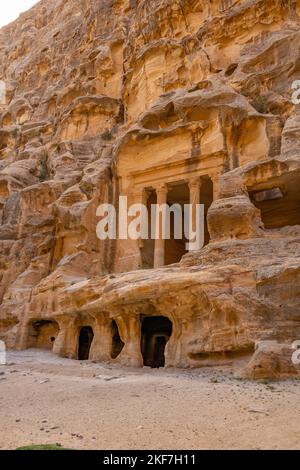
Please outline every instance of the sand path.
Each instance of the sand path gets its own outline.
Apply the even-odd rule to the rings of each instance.
[[[157,370],[124,368],[59,358],[48,352],[30,350],[22,352],[8,352],[8,364],[0,367],[0,449],[11,449],[31,444],[59,443],[64,446],[76,449],[270,449],[300,449],[300,381],[277,382],[268,384],[237,380],[233,376],[229,366],[218,369],[201,369],[193,370],[161,369]]]

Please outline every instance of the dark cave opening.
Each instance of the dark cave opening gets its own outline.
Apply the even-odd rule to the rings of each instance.
[[[78,356],[78,360],[88,360],[91,346],[94,336],[93,330],[91,326],[86,326],[81,328],[79,335]]]
[[[141,332],[142,332],[141,339],[141,350],[144,362],[144,366],[148,366],[154,368],[165,367],[165,348],[168,341],[172,334],[172,328],[173,330],[172,322],[167,317],[161,316],[152,316],[150,317],[142,317]]]

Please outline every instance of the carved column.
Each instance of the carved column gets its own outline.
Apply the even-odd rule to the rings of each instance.
[[[199,205],[201,200],[200,194],[202,181],[200,177],[196,178],[194,178],[189,181],[190,201],[190,203],[192,207],[190,225],[190,232],[192,233],[196,231],[197,227],[197,205]]]
[[[58,320],[59,326],[59,332],[57,337],[54,343],[53,350],[54,353],[60,356],[65,357],[76,359],[77,358],[78,338],[79,335],[78,328],[75,324],[73,316],[72,318],[61,318]]]
[[[149,195],[149,193],[143,188],[139,188],[141,189],[134,191],[133,196],[134,204],[140,204],[143,206],[147,207],[147,203]],[[134,241],[134,242],[137,246],[136,265],[136,269],[142,267],[142,254],[141,250],[144,246],[144,241],[143,234],[142,236],[138,238],[139,239]],[[142,227],[144,226],[144,222],[148,225],[148,215],[142,211],[141,214],[141,220],[142,220],[140,228],[140,229],[142,233]],[[146,220],[144,220],[144,217],[146,217]]]
[[[125,272],[137,270],[142,267],[141,250],[140,250],[143,246],[143,241],[141,237],[137,239],[130,236],[129,230],[132,222],[139,213],[133,214],[129,217],[127,212],[135,205],[145,204],[145,200],[147,203],[147,193],[143,188],[137,189],[132,186],[130,193],[128,190],[128,197],[126,207],[119,207],[119,216],[122,215],[119,219],[119,233],[120,237],[118,243],[119,270]]]
[[[121,338],[124,343],[124,347],[121,353],[115,361],[123,365],[127,366],[136,367],[141,367],[143,364],[143,360],[141,352],[141,325],[139,315],[135,314],[127,315],[120,316],[115,319],[117,323],[119,329],[119,333]]]
[[[28,342],[30,333],[31,325],[29,319],[28,321],[29,315],[29,303],[25,303],[24,306],[23,313],[21,321],[21,323],[18,329],[18,333],[15,338],[15,342],[13,346],[15,348],[18,350],[26,349],[28,346]]]
[[[134,194],[136,194],[135,202],[140,203],[144,206],[147,207],[147,204],[149,196],[149,192],[145,189],[144,188]],[[141,238],[138,240],[139,246],[139,248],[143,248],[144,246],[144,240],[145,239]],[[145,222],[148,223],[148,220]]]
[[[111,325],[111,320],[103,316],[95,317],[95,322],[93,328],[94,336],[90,351],[89,360],[98,361],[110,361],[111,359],[112,336]]]
[[[214,201],[219,199],[220,191],[220,175],[218,174],[219,175],[215,175],[211,178],[213,183],[213,199]]]
[[[163,266],[165,262],[165,241],[163,237],[163,219],[162,211],[158,210],[161,205],[167,204],[167,198],[168,190],[166,185],[162,185],[156,189],[157,199],[156,224],[156,235],[154,253],[154,268],[157,268]]]

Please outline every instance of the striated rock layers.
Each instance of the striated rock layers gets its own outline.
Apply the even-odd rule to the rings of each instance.
[[[249,378],[276,377],[299,374],[300,368],[288,360],[292,342],[300,338],[300,108],[292,98],[294,81],[300,80],[300,0],[43,0],[16,21],[0,30],[0,78],[6,85],[6,102],[0,110],[0,335],[9,348],[49,347],[62,356],[133,365],[196,367],[248,359],[241,373]],[[200,250],[187,253],[181,240],[100,240],[96,233],[98,205],[105,202],[118,205],[119,195],[126,195],[131,203],[175,203],[202,202],[205,206],[205,246]]]

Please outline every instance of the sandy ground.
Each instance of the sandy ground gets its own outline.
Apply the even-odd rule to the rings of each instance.
[[[186,370],[170,369],[136,369],[82,362],[59,358],[48,352],[29,350],[24,352],[9,352],[7,365],[0,365],[0,449],[11,449],[30,444],[58,443],[66,447],[77,449],[292,449],[300,449],[300,381],[256,383],[234,379],[230,368]]]

